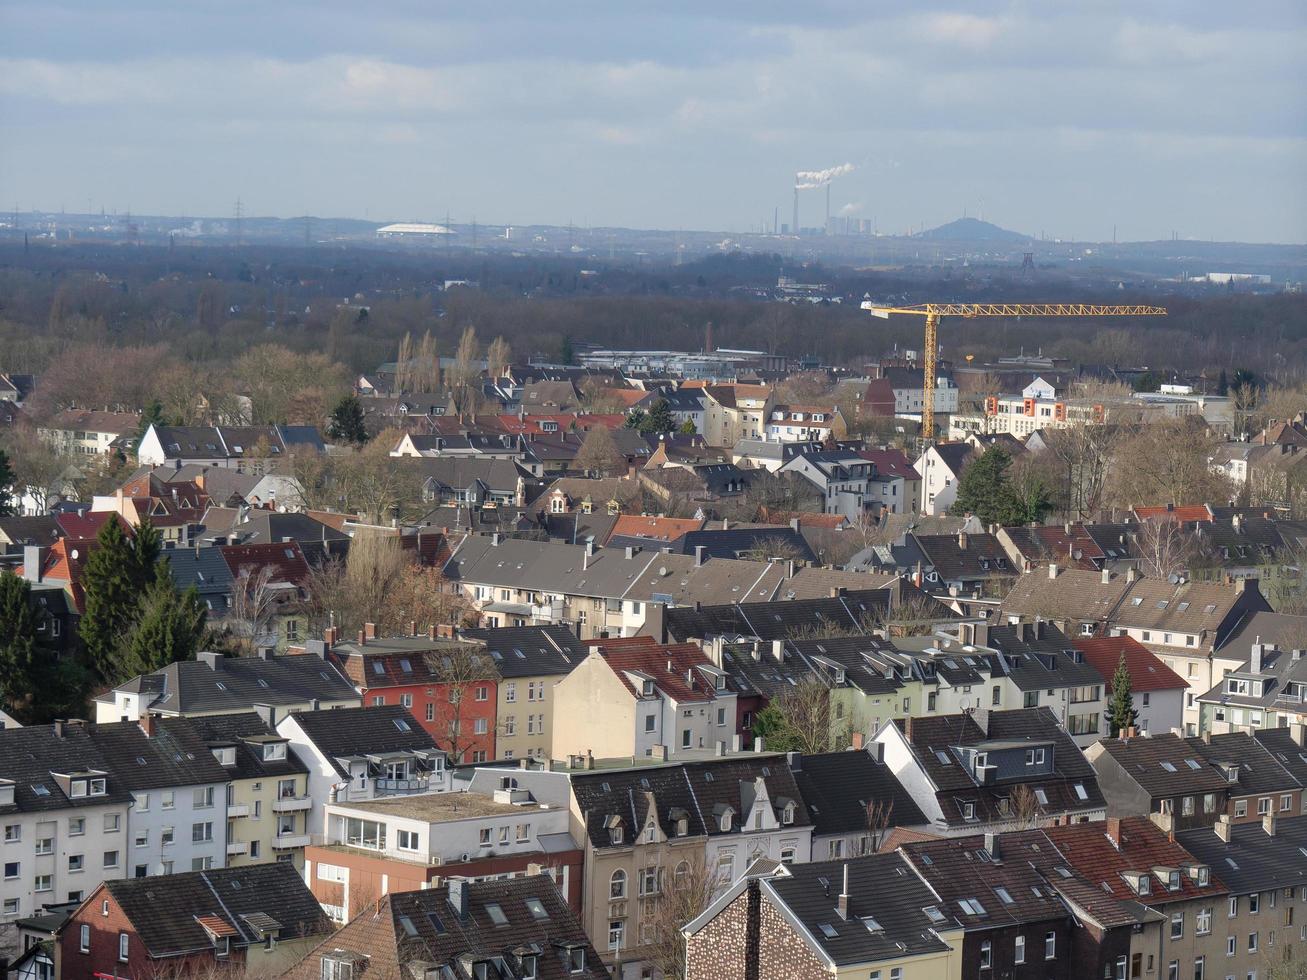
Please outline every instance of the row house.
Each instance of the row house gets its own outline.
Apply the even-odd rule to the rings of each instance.
[[[812,824],[784,756],[761,756],[629,769],[575,773],[572,778],[572,837],[584,843],[583,924],[588,934],[598,937],[601,954],[616,976],[632,980],[648,975],[643,948],[654,942],[660,906],[675,889],[723,893],[760,859],[788,864],[810,859]]]
[[[1027,823],[1041,824],[1101,819],[1107,808],[1093,769],[1048,708],[1024,708],[996,711],[979,708],[960,715],[896,719],[883,725],[874,740],[883,745],[883,759],[939,835],[960,835],[987,829],[1003,830]]]
[[[688,753],[703,754],[737,747],[735,693],[727,683],[727,675],[691,643],[664,645],[647,636],[627,639],[592,642],[588,655],[552,689],[556,704],[552,734],[552,759],[583,755],[601,758],[667,758]]]
[[[1223,672],[1211,689],[1199,695],[1196,700],[1200,713],[1200,731],[1220,733],[1235,731],[1252,732],[1307,723],[1307,711],[1303,706],[1307,696],[1307,660],[1302,653],[1307,644],[1307,617],[1265,612],[1255,612],[1243,619],[1229,634],[1216,654]]]
[[[245,972],[252,976],[275,975],[295,963],[331,932],[331,924],[294,868],[275,864],[182,873],[144,879],[111,880],[99,885],[61,925],[55,941],[56,977],[144,977],[165,975],[190,976]]]
[[[1188,687],[1186,681],[1158,657],[1137,641],[1127,636],[1113,637],[1075,638],[1071,641],[1075,648],[1084,654],[1085,661],[1097,671],[1110,698],[1110,689],[1118,667],[1124,661],[1129,678],[1136,718],[1134,726],[1140,734],[1165,733],[1182,729],[1183,713]]]
[[[284,717],[276,729],[308,769],[308,796],[312,803],[306,812],[307,828],[323,827],[324,806],[333,803],[366,801],[383,797],[442,792],[450,788],[446,756],[410,711],[400,704],[373,707],[295,712]],[[308,844],[307,832],[300,843]]]
[[[903,855],[896,853],[861,857],[854,860],[762,868],[741,879],[685,927],[687,980],[715,980],[722,977],[748,977],[757,964],[765,964],[767,975],[796,980],[836,978],[894,980],[916,977],[961,980],[964,928],[927,881],[912,873]]]
[[[497,702],[500,677],[496,663],[475,644],[425,635],[379,638],[370,622],[355,642],[331,641],[327,657],[351,680],[366,706],[398,705],[410,711],[419,724],[450,757],[454,764],[483,762],[497,758]],[[334,630],[328,630],[329,640],[335,640]]]
[[[348,679],[325,658],[325,648],[319,640],[305,644],[311,655],[275,655],[265,649],[252,657],[226,657],[217,652],[200,651],[192,661],[178,661],[152,673],[139,675],[93,698],[97,722],[134,721],[145,714],[194,717],[247,711],[253,706],[267,706],[274,725],[292,711],[360,706],[360,696]]]
[[[308,955],[282,975],[287,980],[349,980],[375,968],[385,976],[494,978],[608,980],[610,975],[577,918],[546,875],[533,875],[504,880],[474,881],[452,876],[431,889],[390,894],[376,901],[374,914],[359,916],[311,949]]]
[[[421,795],[391,799],[326,805],[322,839],[306,852],[306,877],[316,897],[335,921],[344,922],[389,893],[421,890],[452,876],[474,881],[509,878],[547,872],[566,901],[576,910],[580,910],[581,854],[570,838],[568,807],[537,802],[527,790],[504,788],[487,795],[465,792]]]

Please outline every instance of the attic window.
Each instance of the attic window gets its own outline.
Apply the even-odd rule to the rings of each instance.
[[[937,906],[932,905],[924,908],[923,911],[931,922],[936,924],[944,921],[946,917]]]
[[[214,682],[218,690],[226,691],[227,689],[226,685],[221,682]]]
[[[1196,771],[1201,768],[1201,764],[1196,760],[1188,757],[1185,761],[1189,768]]]
[[[870,916],[862,917],[862,922],[870,932],[874,933],[883,931],[883,928],[875,918]]]
[[[1209,604],[1204,607],[1204,614],[1212,614],[1215,612],[1216,608],[1215,604]]]
[[[820,923],[818,927],[826,939],[833,939],[838,937],[838,933],[831,923]]]
[[[995,892],[1004,903],[1010,905],[1015,903],[1013,898],[1006,888],[999,886],[995,888]]]
[[[976,898],[960,899],[958,904],[966,914],[978,917],[982,917],[987,914],[982,904]]]
[[[1048,802],[1047,794],[1043,788],[1036,788],[1034,792],[1038,802],[1042,805],[1047,806]]]
[[[394,720],[394,724],[397,729],[403,732],[407,732],[411,731],[410,725],[404,719],[396,718]]]
[[[529,897],[525,899],[525,904],[534,919],[540,920],[549,918],[549,915],[542,902],[537,897]]]
[[[1085,786],[1081,783],[1075,783],[1073,788],[1078,798],[1082,801],[1087,801],[1088,795]]]
[[[381,661],[373,661],[373,673],[379,675],[385,675],[384,666]]]
[[[398,662],[403,673],[411,673],[412,669],[411,662],[407,659],[402,659]]]
[[[1156,608],[1160,610],[1165,610],[1169,604],[1169,600],[1165,599],[1159,599],[1156,604]]]
[[[1162,768],[1167,771],[1173,773],[1177,772],[1175,765],[1169,761],[1164,760],[1159,763]]]
[[[496,903],[489,903],[485,905],[485,910],[492,923],[496,926],[503,926],[508,924],[508,918],[504,913],[500,905]]]
[[[418,931],[411,919],[407,916],[400,916],[399,921],[405,933],[409,937],[417,937]]]
[[[1133,606],[1140,606],[1142,603],[1142,597],[1134,597],[1131,601]]]

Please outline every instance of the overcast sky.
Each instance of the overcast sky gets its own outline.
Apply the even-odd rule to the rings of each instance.
[[[247,214],[317,215],[469,221],[741,230],[789,217],[794,172],[855,164],[832,188],[832,209],[875,219],[881,232],[933,226],[967,213],[1025,232],[1091,240],[1181,237],[1307,242],[1307,4],[1300,0],[1168,0],[883,3],[873,0],[508,2],[277,0],[0,0],[0,206],[226,216],[241,196]],[[803,224],[821,222],[825,192],[804,195]]]

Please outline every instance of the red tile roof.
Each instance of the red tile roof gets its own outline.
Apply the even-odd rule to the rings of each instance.
[[[1120,848],[1106,833],[1111,821],[1047,827],[1043,831],[1055,844],[1072,867],[1093,884],[1115,898],[1127,901],[1138,901],[1138,896],[1122,876],[1123,872],[1151,872],[1155,868],[1180,869],[1180,889],[1172,892],[1156,880],[1152,881],[1149,905],[1159,905],[1224,894],[1227,890],[1217,877],[1217,869],[1212,867],[1208,886],[1200,886],[1185,870],[1186,865],[1198,863],[1180,844],[1170,841],[1167,834],[1145,817],[1131,817],[1120,820]]]
[[[683,519],[637,515],[623,515],[618,518],[609,537],[625,536],[647,538],[668,542],[677,540],[687,533],[702,529],[704,521],[695,519]]]
[[[85,612],[85,595],[81,580],[86,561],[90,553],[98,547],[98,542],[94,539],[61,538],[52,544],[46,557],[41,573],[42,579],[63,584],[79,614]],[[25,574],[25,567],[19,566],[15,573],[21,576]]]
[[[798,519],[800,527],[814,527],[832,529],[842,528],[847,522],[847,518],[839,514],[823,514],[793,511],[773,510],[764,506],[759,513],[759,519],[770,524],[787,525],[793,520]]]
[[[1134,692],[1187,689],[1187,682],[1140,643],[1129,636],[1117,637],[1077,638],[1073,640],[1074,646],[1085,654],[1085,659],[1100,673],[1109,685],[1123,653],[1131,679],[1131,687]]]
[[[1138,507],[1134,508],[1134,514],[1139,521],[1159,518],[1171,519],[1183,522],[1209,522],[1213,520],[1213,515],[1209,507],[1203,503],[1194,505],[1173,505]]]
[[[877,475],[901,478],[912,481],[920,480],[920,475],[915,469],[911,461],[902,451],[895,449],[872,449],[857,451],[859,456],[872,462],[875,466]]]
[[[679,702],[702,701],[712,700],[714,695],[705,678],[697,669],[701,665],[711,665],[699,647],[693,643],[659,645],[648,636],[587,641],[586,646],[594,646],[633,696],[639,697],[639,693],[625,673],[631,671],[646,675],[652,679],[656,687],[667,696]]]
[[[297,541],[286,542],[221,546],[221,551],[234,578],[239,577],[242,571],[248,570],[252,576],[262,568],[270,566],[275,569],[273,582],[285,582],[300,586],[306,584],[309,574],[309,566]]]
[[[94,539],[106,521],[116,517],[129,537],[134,534],[134,529],[124,520],[113,512],[104,511],[102,512],[87,512],[81,515],[70,513],[63,513],[56,515],[55,520],[64,537],[78,539]]]

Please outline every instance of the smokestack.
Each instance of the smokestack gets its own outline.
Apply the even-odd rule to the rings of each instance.
[[[796,176],[796,185],[794,189],[793,213],[791,229],[792,234],[798,235],[798,228],[799,214],[798,210],[799,200],[799,190]]]

